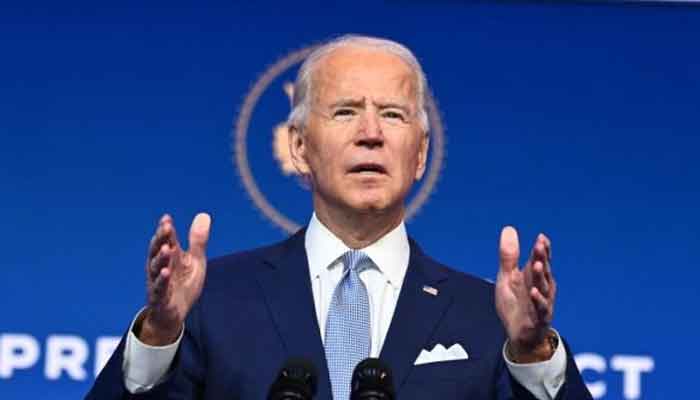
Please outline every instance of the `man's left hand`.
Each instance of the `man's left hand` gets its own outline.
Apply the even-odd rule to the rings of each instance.
[[[552,276],[550,263],[551,255],[551,241],[543,234],[539,234],[531,252],[530,258],[522,270],[517,266],[520,252],[517,232],[513,227],[507,226],[501,232],[499,249],[500,265],[496,286],[496,309],[509,337],[508,352],[515,362],[526,363],[549,360],[553,354],[553,349],[548,338],[551,323],[556,292],[556,284]]]

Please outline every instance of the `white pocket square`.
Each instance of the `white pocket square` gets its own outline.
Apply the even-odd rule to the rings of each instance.
[[[460,344],[456,343],[447,349],[441,344],[437,344],[430,352],[423,349],[414,363],[414,365],[420,365],[430,363],[450,361],[461,360],[465,360],[469,359],[469,355]]]

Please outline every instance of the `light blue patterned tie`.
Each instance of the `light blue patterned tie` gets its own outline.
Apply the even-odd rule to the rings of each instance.
[[[359,273],[365,269],[373,266],[372,261],[362,251],[350,250],[342,256],[344,267],[343,275],[333,294],[327,317],[325,331],[325,349],[334,400],[349,400],[350,394],[351,376],[356,365],[370,355],[370,314],[368,293],[366,287],[359,277]]]

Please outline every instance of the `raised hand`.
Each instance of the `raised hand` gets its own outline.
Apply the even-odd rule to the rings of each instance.
[[[140,340],[149,345],[160,346],[174,343],[181,330],[185,319],[190,309],[201,293],[206,273],[206,256],[205,252],[210,230],[211,218],[207,213],[201,213],[194,217],[189,234],[189,251],[183,250],[178,240],[172,218],[166,214],[161,218],[157,229],[150,243],[146,266],[147,300],[147,308],[137,326],[136,332]]]
[[[553,352],[547,337],[550,333],[550,325],[552,320],[556,291],[556,284],[552,276],[550,263],[551,253],[551,241],[543,234],[538,235],[529,259],[521,271],[518,266],[519,252],[519,242],[517,231],[509,226],[502,229],[499,248],[500,266],[496,286],[496,309],[509,337],[509,352],[520,362],[544,361],[550,358]]]

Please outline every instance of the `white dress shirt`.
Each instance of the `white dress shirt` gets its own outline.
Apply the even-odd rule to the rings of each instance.
[[[373,261],[375,268],[364,269],[360,274],[360,278],[367,288],[370,304],[371,344],[370,357],[378,357],[385,340],[408,266],[410,250],[405,224],[401,224],[374,243],[361,250]],[[343,268],[341,256],[350,249],[318,220],[314,213],[308,226],[305,237],[305,245],[308,261],[311,284],[321,338],[325,340],[325,322],[333,293],[342,276]],[[133,394],[149,390],[164,379],[179,345],[182,335],[171,345],[160,347],[149,346],[139,341],[130,328],[125,347],[123,368],[126,388]],[[512,376],[539,400],[550,400],[555,397],[564,382],[566,366],[566,351],[560,343],[551,360],[529,364],[515,364],[506,357],[504,344],[503,357]]]
[[[367,288],[370,306],[370,324],[371,336],[370,357],[378,357],[390,325],[409,262],[410,249],[404,224],[401,224],[380,239],[361,250],[373,261],[375,267],[364,269],[360,274],[360,279]],[[325,331],[326,319],[334,290],[341,279],[344,268],[341,256],[351,249],[325,227],[313,214],[306,232],[305,242],[315,307],[321,338],[325,341]]]

